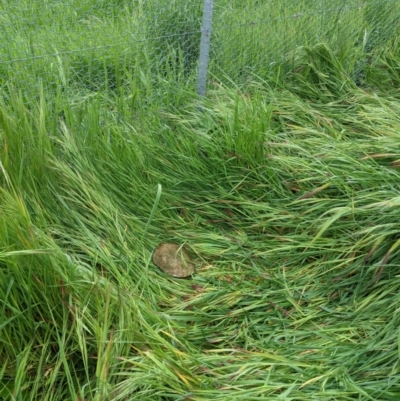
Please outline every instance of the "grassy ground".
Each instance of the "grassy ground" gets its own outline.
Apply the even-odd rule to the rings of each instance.
[[[166,63],[163,72],[103,69],[105,60],[124,62],[117,51],[102,59],[94,57],[88,69],[61,68],[53,87],[31,78],[39,71],[51,78],[51,67],[39,58],[30,78],[21,81],[10,69],[0,100],[0,400],[197,400],[394,400],[400,397],[400,229],[400,145],[400,43],[394,37],[363,56],[362,43],[357,52],[318,43],[287,52],[280,65],[282,73],[225,88],[214,75],[208,98],[201,101],[194,95],[185,63]],[[186,245],[198,269],[191,279],[174,279],[160,272],[151,262],[152,250],[164,240]],[[31,81],[38,82],[39,91],[32,90]],[[87,71],[91,74],[73,75],[72,71]]]

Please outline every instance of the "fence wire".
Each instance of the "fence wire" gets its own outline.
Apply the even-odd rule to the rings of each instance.
[[[0,87],[4,92],[11,87],[27,93],[37,93],[41,89],[49,93],[64,91],[76,93],[120,90],[138,80],[147,81],[167,80],[193,83],[194,89],[197,75],[202,23],[203,0],[88,0],[84,1],[72,0],[4,0],[0,5]],[[256,78],[266,79],[281,73],[290,63],[295,53],[304,46],[326,43],[336,52],[352,50],[367,55],[395,39],[399,32],[400,2],[395,0],[214,0],[209,71],[209,79],[230,82],[240,85]],[[360,67],[355,78],[362,79],[364,69]]]
[[[222,74],[235,82],[243,82],[257,76],[262,78],[282,73],[282,69],[289,68],[297,52],[305,46],[311,47],[319,43],[325,43],[335,52],[358,53],[361,58],[395,39],[399,31],[400,2],[393,0],[317,0],[310,1],[276,0],[265,1],[249,0],[244,2],[234,1],[230,7],[217,1],[214,13],[211,63],[213,75],[218,77]],[[360,80],[363,73],[361,69],[354,73],[360,75]]]

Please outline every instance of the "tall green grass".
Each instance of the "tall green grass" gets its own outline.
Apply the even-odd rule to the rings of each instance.
[[[330,49],[320,46],[308,49],[297,62],[306,67],[291,81],[290,88],[269,89],[266,82],[255,83],[246,93],[220,88],[204,101],[201,113],[188,93],[186,107],[172,112],[160,111],[141,116],[140,123],[131,120],[129,101],[104,95],[70,103],[60,95],[52,105],[43,99],[27,104],[17,92],[1,104],[2,159],[1,232],[1,322],[2,396],[6,399],[34,400],[89,399],[142,400],[191,399],[195,400],[304,399],[332,400],[355,399],[392,400],[399,396],[398,267],[399,142],[398,99],[378,90],[361,90],[344,74]],[[151,251],[161,240],[187,244],[199,270],[191,280],[170,279],[151,264]],[[379,64],[394,56],[394,47],[383,54]],[[396,79],[387,68],[387,78]]]
[[[0,35],[3,44],[0,48],[0,87],[7,93],[7,85],[12,83],[24,92],[28,91],[34,98],[42,87],[50,93],[68,92],[69,96],[89,96],[99,91],[119,92],[134,86],[133,98],[137,96],[136,90],[146,94],[147,101],[168,104],[162,100],[174,87],[195,88],[201,24],[201,1],[176,0],[161,4],[157,1],[128,1],[110,2],[89,0],[82,3],[71,0],[67,2],[44,2],[35,0],[30,2],[4,2],[0,7],[2,11],[2,31]],[[292,70],[293,56],[304,46],[311,46],[326,42],[339,58],[359,85],[364,85],[368,71],[379,50],[395,38],[398,33],[397,23],[400,13],[399,4],[392,0],[370,0],[366,2],[359,0],[329,2],[322,0],[311,2],[290,0],[261,2],[254,0],[229,2],[223,0],[216,2],[213,22],[210,73],[213,81],[228,84],[231,80],[237,85],[246,85],[257,77],[268,81],[281,80]]]
[[[154,75],[150,49],[120,51],[116,48],[60,57],[54,65],[39,57],[5,72],[0,107],[0,398],[7,400],[236,400],[394,400],[400,396],[399,289],[399,170],[400,166],[399,45],[395,36],[369,49],[361,83],[355,73],[363,58],[324,40],[288,50],[280,64],[279,75],[259,74],[258,79],[220,84],[225,78],[216,76],[207,99],[198,100],[192,90],[192,78],[179,55],[182,49],[173,49],[164,70]],[[162,273],[151,262],[152,250],[162,241],[185,244],[198,270],[189,280],[174,279]],[[101,2],[94,20],[106,37],[105,25],[112,26],[140,3],[124,3],[119,14],[111,3]],[[43,22],[43,47],[50,46],[52,25]],[[82,30],[63,37],[67,46],[87,30],[82,23]],[[79,10],[84,21],[96,3],[88,1]],[[16,23],[15,32],[26,32]]]

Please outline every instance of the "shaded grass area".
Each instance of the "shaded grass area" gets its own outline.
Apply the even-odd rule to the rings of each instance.
[[[293,70],[285,76],[285,85],[260,81],[242,89],[215,88],[201,105],[191,92],[176,89],[168,108],[141,102],[150,92],[137,91],[135,103],[130,95],[106,92],[72,97],[42,92],[35,100],[10,89],[0,104],[1,215],[0,228],[0,394],[4,399],[31,400],[278,400],[393,400],[400,396],[399,335],[399,221],[400,115],[397,41],[378,54],[368,71],[368,87],[358,88],[339,57],[323,45],[305,48],[295,54]],[[198,271],[189,281],[164,276],[151,262],[151,251],[163,240],[187,245]]]

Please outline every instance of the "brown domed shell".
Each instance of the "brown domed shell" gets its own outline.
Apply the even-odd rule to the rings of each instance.
[[[157,266],[166,273],[176,277],[182,278],[187,277],[193,274],[195,270],[193,265],[190,260],[188,253],[180,246],[176,244],[170,243],[162,243],[154,250],[153,254],[152,259],[155,265]]]

